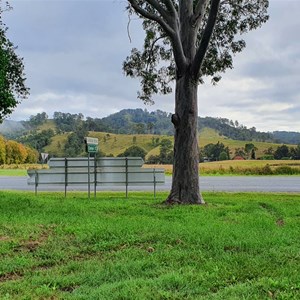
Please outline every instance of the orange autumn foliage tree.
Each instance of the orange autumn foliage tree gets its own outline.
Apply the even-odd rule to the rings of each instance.
[[[6,149],[5,140],[1,135],[0,138],[0,164],[4,164],[6,161]]]
[[[37,151],[36,150],[12,140],[5,140],[1,135],[0,137],[0,164],[15,164],[32,163],[36,163],[38,160],[39,155]]]

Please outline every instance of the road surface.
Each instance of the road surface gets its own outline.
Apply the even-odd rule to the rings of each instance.
[[[202,176],[200,179],[200,184],[202,191],[208,191],[241,192],[287,192],[300,193],[300,176],[218,176]],[[0,176],[0,190],[15,190],[34,191],[34,186],[27,186],[27,177]],[[63,191],[65,186],[52,186],[45,185],[37,187],[39,191]],[[171,186],[171,177],[166,175],[166,183],[162,186],[157,186],[157,191],[168,191]],[[119,191],[124,191],[125,187],[120,186],[110,187],[105,187],[97,186],[98,191],[104,190]],[[144,187],[129,187],[129,191],[137,190],[144,191],[152,191],[153,187],[146,186]],[[68,186],[68,191],[77,190],[87,190],[87,186]],[[91,192],[93,189],[93,185],[91,185]]]

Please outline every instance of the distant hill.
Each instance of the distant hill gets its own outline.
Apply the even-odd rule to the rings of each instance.
[[[19,134],[25,131],[26,131],[26,129],[22,121],[4,120],[0,125],[0,133],[6,136],[15,135],[16,133],[20,133]]]
[[[134,134],[143,134],[150,133],[164,135],[173,135],[173,125],[171,122],[171,113],[164,112],[159,110],[152,112],[148,112],[147,110],[137,109],[124,109],[119,112],[99,120],[103,126],[103,130],[96,130],[99,131],[104,131],[113,133]],[[233,121],[225,118],[199,117],[198,123],[199,127],[199,130],[206,127],[216,130],[222,135],[235,140],[252,141],[267,141],[271,142],[274,141],[273,137],[271,133],[259,132],[253,127],[249,129],[237,121]],[[90,131],[93,128],[89,128]]]
[[[79,126],[83,131],[98,132],[102,132],[114,134],[139,134],[172,135],[174,131],[170,113],[159,110],[150,112],[145,109],[124,109],[120,111],[103,118],[96,118],[84,117],[81,113],[75,114],[55,112],[52,119],[49,119],[46,113],[40,113],[35,116],[31,116],[29,120],[18,122],[9,120],[5,120],[0,126],[0,133],[8,138],[14,138],[22,141],[26,141],[22,136],[51,129],[55,135],[78,131]],[[268,132],[258,132],[255,127],[248,128],[237,121],[230,120],[225,118],[199,117],[198,123],[199,125],[199,131],[208,128],[215,130],[219,136],[238,141],[267,142],[273,143],[300,144],[300,133],[294,132],[276,131],[272,133]]]
[[[274,140],[280,143],[289,144],[300,144],[300,132],[295,132],[279,131],[275,131],[274,130],[273,135]]]
[[[99,139],[99,150],[107,156],[111,155],[116,156],[123,152],[131,146],[135,145],[144,149],[147,153],[146,159],[151,155],[155,155],[159,154],[159,144],[164,138],[173,141],[173,136],[165,135],[143,134],[120,134],[101,132],[94,132],[90,131],[88,135]],[[199,144],[201,148],[210,143],[216,144],[218,142],[223,143],[226,147],[228,146],[233,157],[236,148],[244,148],[246,141],[234,140],[220,135],[216,130],[205,127],[199,132]],[[48,146],[44,147],[44,151],[49,153],[52,155],[61,157],[65,156],[64,150],[63,150],[71,133],[62,133],[52,137],[51,142]],[[271,147],[275,149],[279,146],[278,144],[265,142],[253,142],[257,148],[257,157],[264,155],[264,151]]]

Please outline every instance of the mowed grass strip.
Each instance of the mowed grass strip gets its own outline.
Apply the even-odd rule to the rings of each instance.
[[[207,205],[199,206],[178,206],[168,207],[161,204],[168,194],[160,193],[155,201],[151,193],[130,193],[130,198],[126,199],[122,193],[99,193],[96,199],[88,200],[86,193],[69,193],[66,199],[62,193],[40,193],[35,197],[31,192],[0,192],[0,299],[252,299],[299,299],[300,291],[300,241],[299,237],[300,221],[300,196],[295,194],[225,193],[204,193]]]

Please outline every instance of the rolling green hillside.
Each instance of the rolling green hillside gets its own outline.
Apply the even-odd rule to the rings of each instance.
[[[204,128],[204,129],[200,131],[199,140],[200,147],[204,147],[206,145],[210,143],[214,144],[218,142],[223,143],[226,147],[228,146],[230,150],[231,154],[234,154],[236,148],[244,148],[246,143],[252,142],[250,143],[252,143],[256,146],[258,150],[256,152],[257,157],[259,157],[263,155],[263,151],[266,150],[271,147],[275,150],[280,144],[266,142],[246,141],[233,140],[223,136],[220,136],[218,132],[215,130],[208,128]],[[292,145],[287,145],[290,146],[294,146]]]
[[[160,144],[163,139],[173,140],[172,134],[173,130],[172,124],[170,120],[171,114],[162,111],[150,112],[140,109],[126,109],[101,119],[86,118],[81,114],[75,114],[55,112],[52,119],[48,119],[47,113],[42,113],[31,117],[29,121],[24,121],[23,124],[26,129],[22,136],[16,136],[14,140],[30,146],[36,149],[40,152],[47,152],[52,156],[59,157],[85,155],[84,146],[84,136],[98,137],[99,141],[99,149],[103,155],[110,156],[110,155],[117,156],[122,153],[128,148],[132,146],[137,146],[143,148],[147,154],[146,158],[152,155],[158,155],[160,150]],[[229,120],[223,118],[199,117],[199,125],[200,131],[199,142],[199,146],[203,147],[208,144],[222,143],[229,148],[231,157],[234,156],[237,148],[244,149],[246,143],[252,143],[257,148],[256,153],[256,159],[263,155],[265,150],[272,148],[276,150],[280,144],[276,144],[275,141],[270,133],[259,132],[253,127],[249,129],[236,121]],[[286,145],[289,147],[294,147],[294,145]]]
[[[159,152],[159,146],[156,145],[163,139],[168,139],[173,140],[172,136],[148,134],[116,134],[100,132],[89,132],[89,136],[99,138],[99,149],[106,155],[111,155],[116,156],[124,151],[132,145],[136,145],[146,150],[147,156],[152,155],[157,155]],[[222,143],[226,146],[228,146],[232,156],[234,153],[236,148],[244,148],[247,141],[243,141],[233,140],[220,135],[217,131],[209,128],[203,128],[199,135],[199,143],[201,148],[210,143],[214,144],[218,142]],[[65,133],[53,136],[50,146],[45,147],[45,151],[55,156],[64,156],[64,148],[67,138],[70,133]],[[257,157],[263,156],[263,151],[272,146],[275,150],[279,145],[279,144],[263,142],[251,142],[259,149],[256,151]]]

